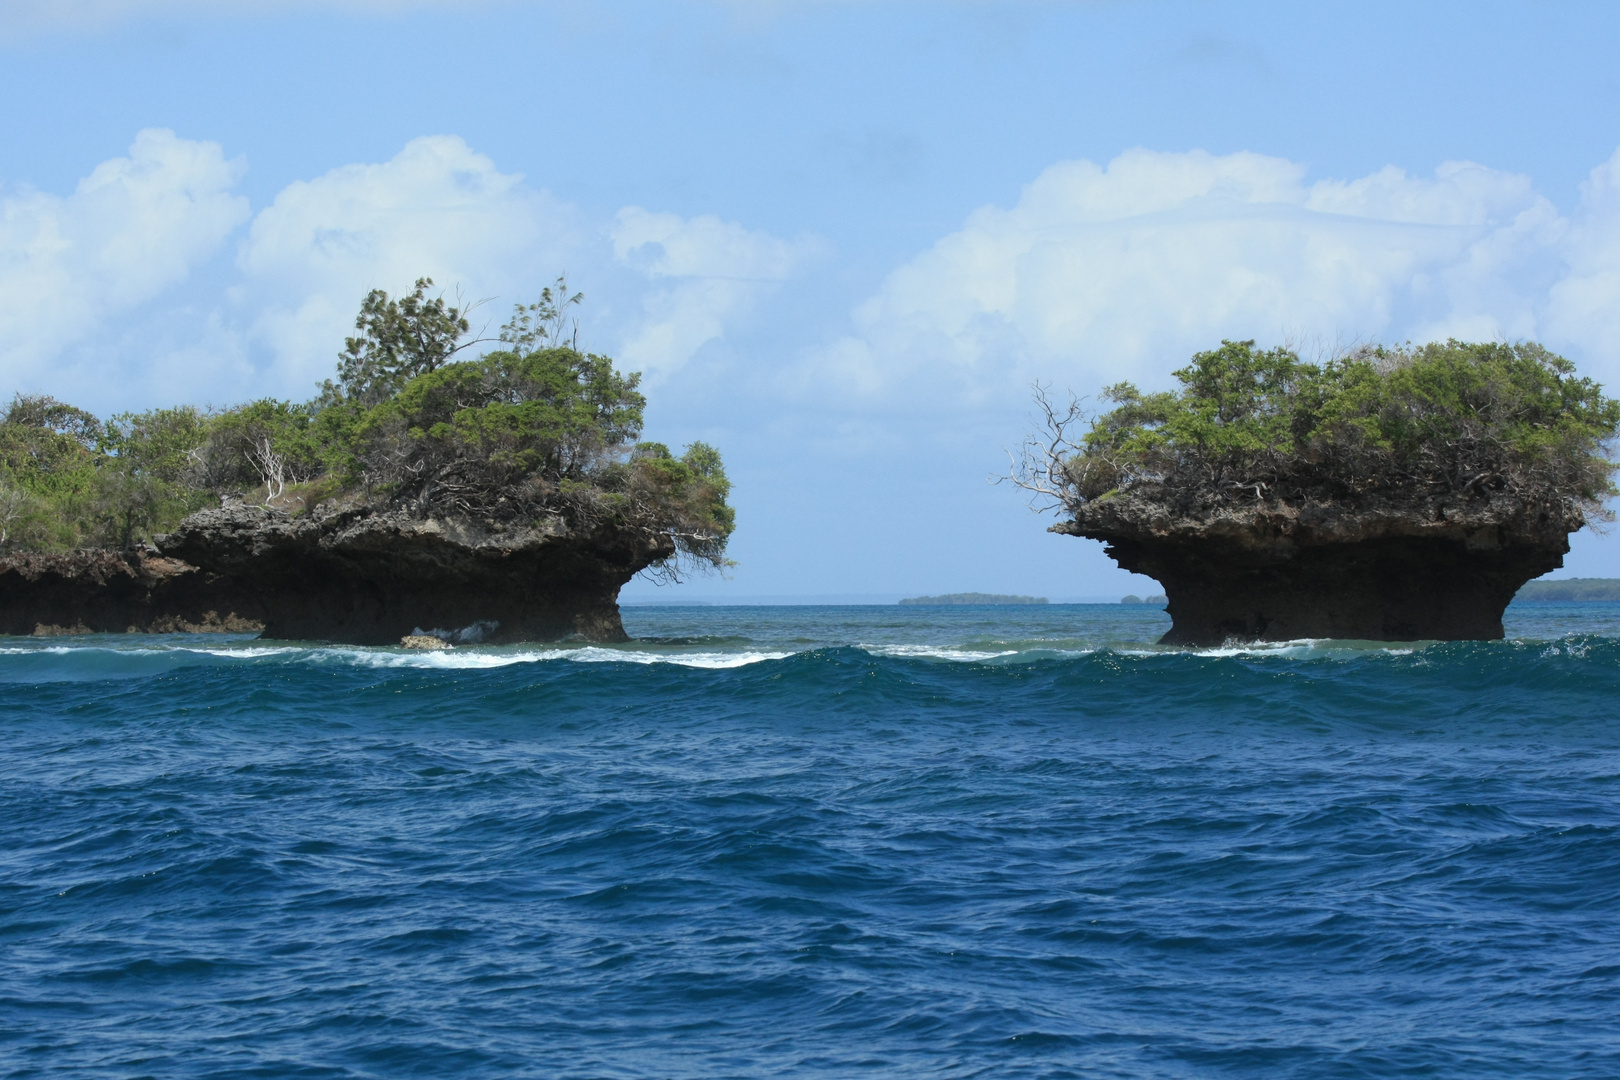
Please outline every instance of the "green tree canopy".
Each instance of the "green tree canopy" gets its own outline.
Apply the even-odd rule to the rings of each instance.
[[[583,293],[569,294],[565,276],[559,276],[552,286],[545,287],[534,304],[515,306],[512,319],[502,326],[498,340],[511,352],[522,354],[568,345],[577,349],[577,321],[573,326],[573,336],[567,334],[570,309],[584,301]]]
[[[619,375],[608,358],[567,348],[550,348],[524,355],[502,349],[472,361],[454,363],[414,378],[397,394],[368,411],[356,429],[360,460],[373,476],[397,480],[456,463],[475,464],[495,486],[533,473],[551,479],[583,479],[640,434],[645,398],[636,390],[640,375]]]
[[[466,306],[449,306],[442,296],[428,298],[427,291],[434,283],[426,277],[417,279],[412,294],[392,300],[384,290],[374,289],[364,298],[355,325],[358,335],[347,338],[339,360],[338,379],[322,384],[324,396],[370,406],[389,398],[413,377],[434,370],[473,342],[463,340],[470,330]]]
[[[0,547],[56,550],[85,544],[130,547],[176,524],[185,514],[219,499],[244,498],[306,512],[328,497],[419,514],[463,514],[508,524],[567,523],[571,528],[636,530],[668,536],[681,556],[720,566],[734,520],[719,452],[698,441],[677,457],[662,443],[640,442],[645,404],[636,373],[619,373],[610,358],[578,350],[567,316],[582,298],[561,277],[532,304],[518,306],[495,350],[475,359],[455,359],[469,345],[467,309],[427,295],[432,280],[419,278],[412,293],[396,300],[376,289],[366,296],[333,380],[308,404],[264,399],[224,409],[171,408],[120,414],[107,421],[51,398],[18,396],[0,417]]]
[[[1620,423],[1620,405],[1565,359],[1534,343],[1467,343],[1454,340],[1415,347],[1366,348],[1322,364],[1307,363],[1288,349],[1257,350],[1253,341],[1224,342],[1174,373],[1179,389],[1145,394],[1128,382],[1107,387],[1102,397],[1114,407],[1093,418],[1078,445],[1052,440],[1044,491],[1077,503],[1147,486],[1168,497],[1206,502],[1233,499],[1481,497],[1496,493],[1565,499],[1601,516],[1604,500],[1617,493],[1611,479],[1617,465],[1609,457]]]

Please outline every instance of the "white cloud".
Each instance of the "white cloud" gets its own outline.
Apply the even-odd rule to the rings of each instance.
[[[562,269],[581,248],[583,235],[574,208],[506,173],[454,136],[416,138],[388,163],[344,166],[316,179],[290,184],[255,218],[237,259],[244,279],[234,292],[239,307],[252,321],[252,337],[274,355],[274,383],[282,393],[300,394],[329,373],[363,296],[373,288],[408,292],[415,278],[427,275],[442,287],[462,286],[469,301],[495,295],[525,296]],[[504,312],[497,307],[486,314],[498,324]]]
[[[495,300],[473,316],[474,329],[493,331],[514,301],[526,301],[563,270],[592,294],[589,319],[618,310],[634,313],[607,342],[627,365],[667,374],[749,312],[757,298],[793,273],[816,243],[783,240],[708,216],[688,219],[631,208],[608,226],[585,221],[578,209],[506,172],[453,136],[418,137],[387,162],[347,165],[286,187],[251,219],[247,200],[231,192],[244,169],[214,144],[187,141],[163,130],[140,134],[129,156],[102,163],[67,197],[23,191],[0,197],[0,286],[11,301],[0,313],[0,375],[11,388],[45,390],[103,411],[171,400],[221,403],[263,394],[303,399],[330,373],[363,296],[374,287],[399,295],[423,275],[466,301]],[[236,236],[235,262],[217,258]]]
[[[854,312],[855,332],[814,349],[774,392],[845,413],[873,407],[934,417],[954,407],[1021,402],[1037,376],[1084,390],[1124,376],[1157,386],[1193,351],[1227,337],[1324,341],[1538,337],[1605,382],[1620,381],[1620,153],[1593,171],[1577,208],[1565,218],[1522,177],[1460,162],[1419,178],[1390,167],[1355,180],[1306,181],[1304,166],[1264,155],[1130,152],[1106,165],[1067,161],[1043,171],[1010,208],[988,206],[898,269]],[[751,325],[782,286],[827,251],[815,238],[785,239],[713,216],[683,217],[630,206],[601,224],[449,136],[416,138],[388,162],[348,165],[288,186],[254,217],[234,189],[243,169],[214,144],[146,130],[126,156],[99,164],[69,195],[0,191],[0,374],[11,387],[47,390],[101,409],[172,399],[229,401],[260,393],[302,397],[330,372],[362,296],[373,287],[399,293],[424,274],[470,298],[501,297],[486,312],[492,325],[561,270],[593,297],[586,316],[617,324],[602,343],[627,367],[667,379],[707,346]],[[770,345],[784,353],[809,344],[803,316],[773,320]]]
[[[1556,328],[1560,345],[1595,346],[1594,327],[1602,320],[1620,334],[1612,306],[1620,264],[1620,157],[1593,175],[1583,214],[1571,225],[1522,177],[1467,163],[1445,164],[1428,180],[1391,167],[1359,180],[1305,183],[1303,165],[1253,154],[1157,153],[1137,149],[1103,167],[1081,160],[1045,169],[1011,209],[982,207],[958,230],[895,271],[854,316],[859,332],[815,354],[812,373],[888,400],[899,387],[926,387],[929,399],[969,401],[1024,392],[1031,378],[1045,377],[1089,387],[1124,376],[1158,383],[1191,352],[1227,338],[1349,340],[1532,337]],[[1566,262],[1576,274],[1555,288]]]
[[[645,369],[654,380],[683,366],[703,345],[724,335],[726,328],[823,248],[820,242],[805,236],[791,242],[708,215],[687,219],[668,213],[652,213],[636,206],[621,210],[610,232],[615,258],[661,284],[644,299],[644,319],[621,349],[626,366]]]
[[[36,192],[19,192],[0,198],[0,291],[8,300],[0,310],[0,373],[10,385],[36,385],[66,349],[93,338],[109,321],[159,296],[216,253],[249,212],[247,199],[231,193],[244,168],[240,161],[227,161],[219,144],[185,140],[166,130],[145,130],[138,135],[127,157],[102,162],[67,198]]]
[[[1620,375],[1620,149],[1609,160],[1594,170],[1582,188],[1582,198],[1565,247],[1569,273],[1551,288],[1547,316],[1549,331],[1559,338],[1582,344],[1594,357],[1609,362],[1611,375]]]

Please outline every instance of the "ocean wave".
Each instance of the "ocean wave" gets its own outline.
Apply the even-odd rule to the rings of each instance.
[[[4,641],[0,806],[6,867],[0,995],[12,1058],[58,1074],[225,1072],[395,1075],[413,1070],[451,1077],[659,1075],[1247,1075],[1499,1077],[1613,1075],[1620,827],[1620,638],[1593,633],[1411,646],[1308,641],[1194,651],[1113,640],[1106,621],[903,628],[876,612],[807,633],[802,616],[677,626],[660,642],[467,647],[435,652],[203,637]]]
[[[0,1057],[45,1074],[397,1075],[413,1071],[470,1080],[519,1075],[1051,1075],[1556,1077],[1614,1075],[1620,860],[1620,633],[1580,612],[1515,627],[1504,642],[1392,643],[1310,640],[1190,650],[1149,644],[1165,624],[1111,611],[905,614],[872,609],[664,613],[631,621],[636,642],[466,646],[432,652],[195,635],[0,640],[0,852],[8,871],[0,905],[0,1010],[8,1033]]]
[[[468,646],[429,650],[287,642],[105,635],[75,641],[14,639],[0,647],[0,682],[17,683],[129,678],[195,667],[301,666],[331,670],[468,672],[555,665],[666,667],[722,671],[844,654],[850,661],[981,669],[1034,665],[1088,671],[1099,665],[1123,672],[1144,664],[1163,674],[1165,663],[1195,676],[1208,664],[1293,665],[1399,663],[1415,669],[1430,666],[1489,669],[1501,666],[1615,665],[1620,662],[1620,639],[1575,633],[1555,640],[1516,639],[1494,642],[1421,642],[1399,643],[1313,639],[1186,648],[1131,642],[1088,642],[1074,637],[930,642],[865,641],[854,645],[757,641],[736,637],[709,637],[706,641],[638,640],[619,645],[564,643],[545,645]]]
[[[793,652],[740,649],[734,652],[657,652],[643,649],[583,646],[504,651],[462,648],[453,649],[412,651],[334,647],[308,651],[308,658],[316,662],[337,662],[377,668],[414,668],[448,670],[477,670],[556,661],[584,663],[672,664],[687,667],[709,669],[729,669],[792,656]]]
[[[1016,649],[988,650],[932,645],[915,645],[901,644],[889,645],[862,644],[855,646],[872,656],[912,659],[944,660],[958,662],[984,662],[1019,655],[1023,651]]]
[[[1273,642],[1235,642],[1212,647],[1190,647],[1187,651],[1206,657],[1321,657],[1351,654],[1379,654],[1397,656],[1409,655],[1435,642],[1396,643],[1343,639],[1305,638]]]
[[[724,670],[790,657],[795,651],[751,648],[687,650],[638,646],[560,645],[552,647],[464,647],[438,650],[407,650],[395,647],[288,644],[213,644],[155,642],[150,638],[114,643],[102,637],[79,644],[19,645],[0,647],[0,681],[16,681],[130,677],[188,666],[230,664],[290,663],[365,669],[484,670],[559,661],[582,664],[666,664],[699,669]]]

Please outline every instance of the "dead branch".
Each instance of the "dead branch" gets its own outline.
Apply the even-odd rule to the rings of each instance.
[[[284,456],[276,452],[269,437],[263,436],[253,442],[244,453],[250,463],[259,474],[267,492],[263,505],[268,506],[284,493],[286,485],[286,461]]]
[[[1082,400],[1069,393],[1066,406],[1060,406],[1052,399],[1050,387],[1037,381],[1033,385],[1034,398],[1039,415],[1035,429],[1024,441],[1017,453],[1008,450],[1009,473],[990,478],[992,483],[1008,482],[1032,495],[1032,506],[1038,513],[1050,510],[1072,511],[1086,500],[1079,492],[1070,471],[1070,463],[1083,451],[1083,444],[1071,434],[1078,423],[1090,423],[1091,417],[1082,407]]]

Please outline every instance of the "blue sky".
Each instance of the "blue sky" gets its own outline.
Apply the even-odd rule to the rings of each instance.
[[[1003,590],[1073,598],[1143,590],[1089,542],[1051,536],[1014,491],[986,483],[1028,427],[1033,379],[1085,394],[1121,377],[1160,386],[1191,351],[1234,336],[1322,351],[1356,341],[1538,337],[1613,387],[1620,379],[1620,7],[1595,4],[1256,4],[733,2],[592,3],[8,0],[0,15],[0,255],[0,389],[48,392],[101,412],[181,401],[222,404],[262,394],[304,398],[326,374],[367,288],[402,289],[421,273],[489,303],[495,321],[562,270],[586,295],[582,341],[648,374],[650,438],[718,444],[737,484],[736,571],[678,587],[696,598]],[[1564,574],[1620,576],[1620,541],[1583,532]],[[630,595],[670,595],[637,582]]]

